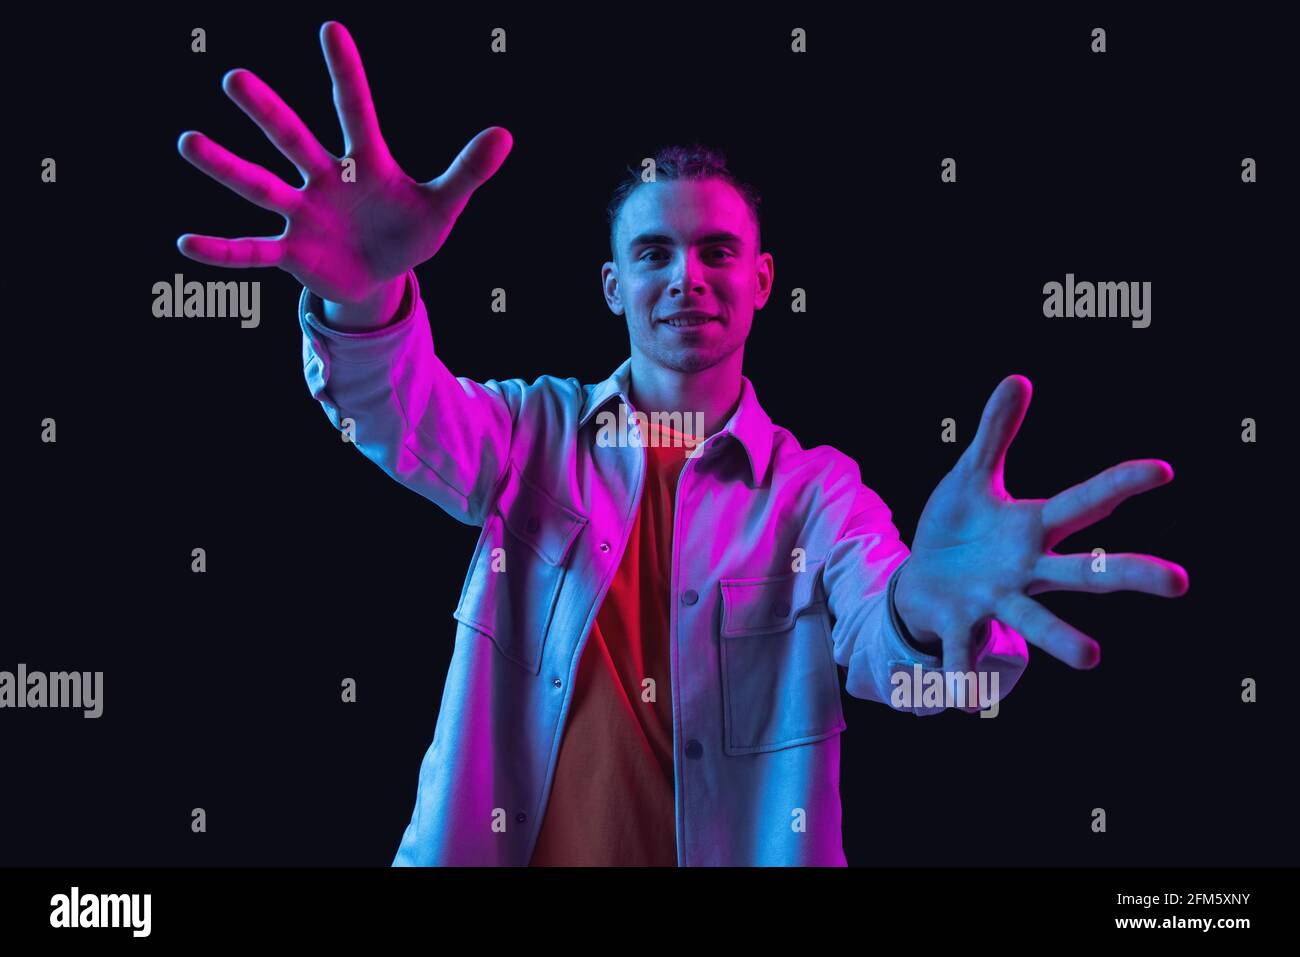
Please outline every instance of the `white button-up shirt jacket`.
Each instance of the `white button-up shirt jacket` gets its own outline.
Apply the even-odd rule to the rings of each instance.
[[[304,288],[299,307],[306,383],[336,428],[353,427],[356,447],[388,475],[481,532],[455,610],[455,643],[433,739],[420,768],[415,807],[394,859],[394,865],[527,865],[547,803],[581,652],[625,548],[643,489],[647,456],[640,444],[597,441],[602,422],[629,400],[630,358],[598,385],[548,376],[480,382],[453,375],[435,353],[426,308],[411,270],[402,316],[373,332],[347,333],[323,325],[323,302]],[[891,674],[942,666],[904,641],[886,586],[908,554],[882,498],[862,483],[857,463],[828,445],[807,449],[766,415],[747,377],[734,416],[687,457],[676,491],[671,582],[671,689],[674,745],[677,853],[679,865],[843,865],[838,737],[846,727],[839,690],[891,706]],[[1024,639],[993,622],[976,666],[998,671],[1001,696],[1009,692],[1028,661]],[[418,608],[418,596],[394,595],[391,600]],[[913,706],[918,715],[943,710]]]

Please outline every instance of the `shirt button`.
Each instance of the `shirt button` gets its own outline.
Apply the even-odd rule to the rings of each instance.
[[[610,546],[608,542],[601,542],[599,546],[601,552],[608,553],[610,550]]]
[[[558,689],[562,686],[562,681],[557,677],[553,679],[553,683],[554,687]]]
[[[790,606],[783,602],[778,602],[773,606],[772,610],[775,617],[779,618],[783,618],[789,615],[790,610]]]
[[[698,593],[694,590],[688,590],[683,593],[682,598],[682,603],[689,606],[695,604],[698,600]]]
[[[686,744],[685,753],[688,758],[695,759],[702,757],[703,752],[703,748],[701,744],[698,740],[691,740]]]
[[[525,822],[526,818],[526,813],[521,811],[517,813],[516,818],[517,822],[521,823]]]

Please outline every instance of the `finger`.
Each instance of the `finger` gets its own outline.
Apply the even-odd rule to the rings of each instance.
[[[943,642],[943,664],[946,700],[951,706],[966,711],[978,710],[978,676],[975,671],[976,653],[976,635],[972,629],[957,627],[944,631],[941,635]]]
[[[223,90],[262,130],[279,151],[295,165],[305,178],[324,175],[332,170],[335,160],[321,145],[303,122],[272,89],[253,73],[245,69],[236,69],[228,72],[222,80]]]
[[[1063,621],[1036,601],[1021,594],[1015,594],[1005,599],[998,607],[996,617],[1007,626],[1015,630],[1029,643],[1043,650],[1074,668],[1087,669],[1095,667],[1100,657],[1100,646],[1091,638]]]
[[[1173,468],[1167,463],[1156,458],[1123,462],[1057,494],[1044,503],[1042,514],[1043,525],[1048,534],[1046,547],[1050,548],[1073,533],[1106,517],[1125,499],[1167,483],[1173,479]]]
[[[940,635],[944,643],[944,684],[947,702],[952,706],[972,714],[990,703],[980,701],[980,676],[976,667],[979,657],[992,634],[989,619],[984,622],[968,625],[953,623],[941,628]],[[984,688],[988,688],[988,679],[984,679]]]
[[[1006,454],[1019,429],[1031,401],[1032,385],[1025,376],[1011,375],[1002,380],[992,394],[983,411],[980,424],[974,439],[962,458],[973,471],[993,478],[998,491],[1005,491],[1002,479]]]
[[[425,185],[445,194],[457,209],[461,208],[473,192],[496,172],[504,161],[513,144],[513,137],[504,127],[490,127],[481,131],[465,146],[444,173]]]
[[[300,199],[300,193],[263,167],[243,160],[198,131],[187,131],[178,140],[178,150],[187,161],[223,185],[260,207],[289,217],[296,208]]]
[[[284,244],[279,237],[261,237],[230,239],[187,233],[178,238],[177,244],[179,251],[190,259],[209,265],[237,268],[279,266],[284,258]]]
[[[345,137],[345,153],[352,154],[359,152],[380,150],[386,154],[387,148],[381,136],[369,86],[355,42],[347,29],[338,21],[329,21],[321,26],[320,39],[333,85],[333,99]]]
[[[1042,555],[1036,563],[1031,584],[1027,590],[1030,595],[1054,591],[1075,591],[1093,593],[1107,593],[1119,591],[1135,591],[1166,597],[1176,597],[1186,593],[1189,583],[1187,572],[1181,566],[1153,556],[1124,553],[1106,554],[1104,571],[1094,571],[1096,559],[1091,555]]]

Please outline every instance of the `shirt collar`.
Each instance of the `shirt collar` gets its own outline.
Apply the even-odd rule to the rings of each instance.
[[[774,427],[771,420],[759,403],[752,382],[742,374],[742,393],[737,408],[728,421],[705,442],[701,454],[708,451],[708,447],[720,441],[719,436],[729,435],[739,441],[747,456],[755,486],[764,482],[770,460]],[[604,381],[587,387],[587,392],[579,422],[579,429],[599,410],[613,398],[621,398],[631,411],[633,407],[629,397],[632,360],[630,356]]]

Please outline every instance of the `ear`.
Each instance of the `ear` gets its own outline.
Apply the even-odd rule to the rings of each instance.
[[[761,253],[756,259],[755,263],[756,275],[756,288],[754,302],[755,311],[762,309],[768,300],[772,292],[774,279],[774,259],[770,253]]]
[[[616,315],[623,315],[625,311],[618,288],[618,268],[615,262],[610,261],[603,264],[601,271],[602,292],[611,311]]]

